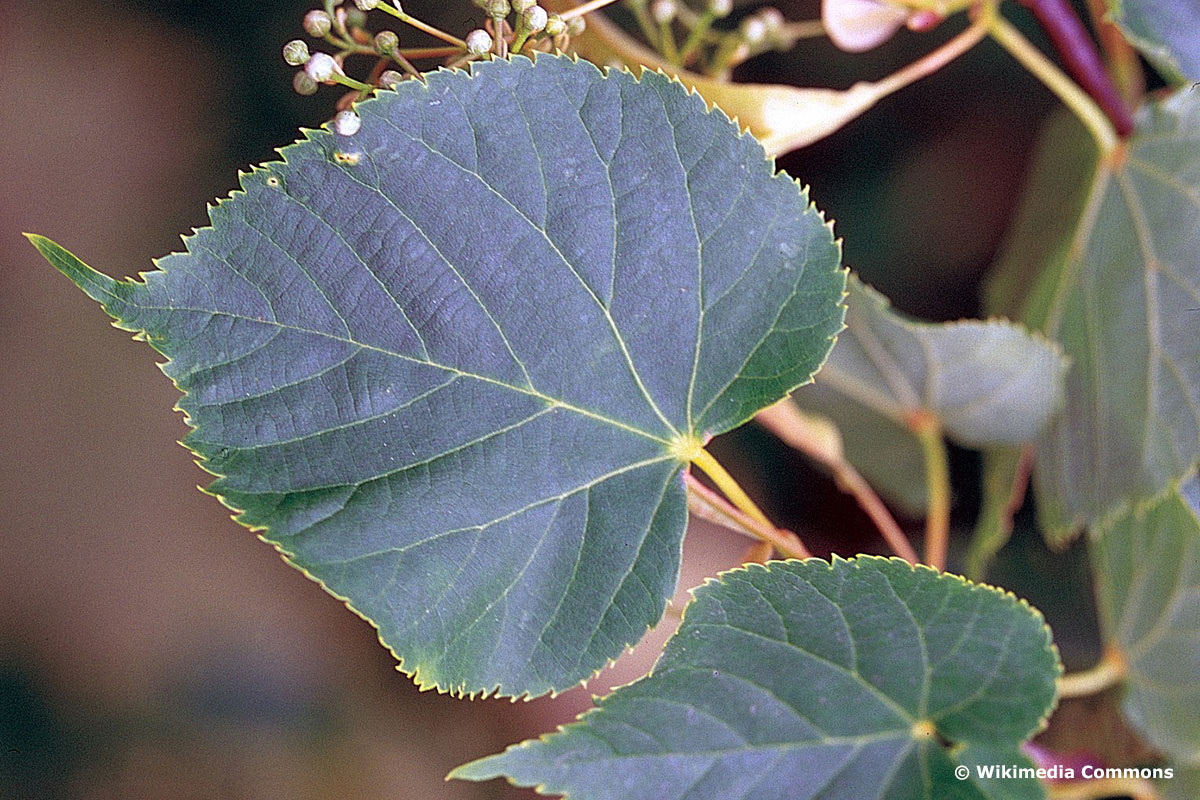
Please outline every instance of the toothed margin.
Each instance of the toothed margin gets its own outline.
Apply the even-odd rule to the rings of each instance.
[[[887,563],[906,568],[912,573],[924,572],[933,575],[937,579],[945,578],[963,585],[970,591],[997,596],[1010,607],[1023,608],[1039,623],[1043,642],[1043,651],[1051,655],[1056,669],[1055,682],[1063,675],[1064,670],[1052,632],[1042,613],[1023,598],[1004,588],[970,580],[962,576],[943,572],[923,564],[914,565],[896,556],[887,557],[863,554],[846,559],[834,554],[829,562],[816,557],[747,564],[720,572],[716,576],[706,578],[702,584],[690,590],[693,599],[684,610],[679,630],[685,625],[687,613],[693,603],[704,598],[705,594],[723,587],[728,577],[740,574],[769,573],[779,569],[779,565],[800,564],[825,567],[825,572],[832,573],[841,568],[857,569],[857,565],[864,562]],[[446,779],[481,781],[495,778],[464,778],[455,774],[466,767],[545,743],[570,730],[585,725],[588,716],[602,712],[603,706],[597,705],[577,715],[575,721],[556,726],[555,730],[507,747],[502,752],[480,758],[459,766],[446,775]],[[493,777],[502,777],[513,786],[532,789],[542,795],[560,795],[565,800],[573,796],[561,788],[548,790],[546,782],[531,784],[520,783],[507,773],[499,773]],[[1037,721],[1020,740],[1025,741],[1045,729],[1049,719],[1058,706],[1058,698],[1057,690]],[[651,678],[657,671],[657,663],[646,675],[621,687],[617,687],[604,697],[593,699],[601,701],[623,688]],[[677,634],[666,643],[664,651],[671,646]],[[885,581],[889,577],[882,572]]]
[[[796,188],[806,213],[814,211],[836,252],[836,275],[841,278],[840,302],[836,306],[838,331],[844,329],[847,270],[842,264],[842,242],[834,238],[833,225],[809,198],[809,188],[777,169],[775,157],[768,155],[756,138],[718,107],[709,103],[694,89],[689,89],[679,80],[661,71],[640,70],[640,76],[626,68],[600,67],[575,55],[540,53],[533,59],[517,54],[508,59],[472,62],[467,70],[439,68],[425,75],[425,81],[405,81],[389,91],[429,94],[439,81],[468,81],[493,69],[534,69],[535,60],[546,58],[588,66],[603,80],[631,79],[635,84],[648,83],[654,87],[676,85],[698,104],[702,113],[725,121],[734,129],[738,143],[748,142],[760,153],[770,181],[786,182]],[[289,164],[289,155],[294,149],[308,145],[323,147],[331,142],[352,144],[354,137],[337,135],[328,125],[320,129],[300,127],[300,138],[275,149],[281,160],[262,162],[237,171],[237,188],[205,205],[211,224],[191,228],[191,232],[180,236],[184,248],[151,260],[154,269],[137,272],[135,277],[115,280],[95,270],[63,248],[42,236],[26,235],[41,252],[43,242],[50,242],[96,276],[97,286],[145,285],[169,273],[168,260],[175,256],[191,256],[190,242],[202,232],[214,230],[213,216],[248,194],[246,180],[266,174],[265,184],[287,191],[286,181],[275,170]],[[397,659],[396,669],[412,679],[421,691],[435,690],[439,693],[467,699],[495,697],[526,700],[547,694],[554,696],[594,679],[623,653],[632,649],[662,618],[671,599],[665,596],[655,624],[646,625],[637,641],[623,643],[622,651],[578,682],[534,695],[529,691],[509,695],[500,681],[490,687],[471,689],[465,683],[446,686],[424,679],[421,664],[406,669],[403,657],[382,638],[379,625],[352,606],[351,599],[332,590],[325,582],[292,560],[296,555],[261,534],[271,526],[248,523],[244,510],[210,487],[198,487],[231,511],[233,520],[258,535],[260,540],[272,546],[287,564],[297,570],[374,628],[381,645]],[[189,395],[167,371],[172,361],[146,332],[130,326],[110,311],[113,326],[132,334],[134,339],[144,341],[168,360],[156,364],[181,395],[172,408],[182,414],[190,432],[179,442],[191,455],[199,468],[216,479],[228,477],[209,468],[205,457],[187,442],[197,429],[187,411],[179,405]],[[780,401],[796,388],[809,383],[827,359],[837,336],[836,332],[826,337],[827,346],[823,360],[805,379],[772,402]],[[706,433],[718,434],[742,425],[754,416],[752,412],[728,427]],[[366,109],[385,98],[373,97],[354,104],[354,109]],[[106,290],[115,302],[127,302]]]

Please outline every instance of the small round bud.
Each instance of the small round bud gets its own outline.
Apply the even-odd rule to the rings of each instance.
[[[283,46],[283,57],[285,62],[292,66],[300,66],[304,64],[309,60],[310,56],[309,50],[306,42],[299,40],[292,40]]]
[[[513,11],[520,14],[537,4],[537,0],[509,0]]]
[[[567,23],[562,20],[561,16],[555,14],[548,17],[545,28],[545,33],[550,36],[555,37],[559,36],[567,31]]]
[[[754,46],[760,45],[765,39],[767,34],[767,27],[763,21],[756,15],[751,15],[743,20],[739,27],[740,32],[743,40],[747,45]]]
[[[524,30],[534,33],[544,30],[548,21],[548,14],[546,10],[539,5],[533,5],[521,13],[520,22]]]
[[[311,79],[318,83],[322,83],[331,79],[333,75],[342,72],[335,59],[327,54],[317,52],[312,54],[304,66],[305,71]]]
[[[487,31],[480,29],[476,29],[467,34],[465,39],[467,50],[472,56],[480,57],[490,52],[493,46],[493,39]]]
[[[379,83],[381,87],[389,89],[395,89],[404,79],[404,75],[396,70],[386,70],[379,76]]]
[[[344,136],[352,136],[358,132],[361,127],[361,119],[357,113],[351,110],[344,110],[339,112],[334,118],[332,123],[334,131],[338,134]]]
[[[674,20],[678,10],[674,0],[654,0],[650,7],[650,13],[655,22],[661,25],[669,24]]]
[[[366,13],[355,7],[346,9],[345,23],[347,27],[351,29],[364,27],[366,20]]]
[[[578,16],[570,19],[567,26],[567,33],[571,36],[579,36],[586,30],[587,26],[586,20],[584,16]]]
[[[399,45],[399,36],[394,32],[389,30],[385,30],[377,33],[374,40],[376,50],[382,54],[388,54],[395,50]]]
[[[293,88],[295,92],[303,96],[309,96],[315,94],[318,89],[318,83],[314,80],[303,70],[298,70],[293,77]]]
[[[305,16],[303,22],[303,26],[306,33],[315,38],[319,38],[323,37],[331,31],[332,23],[330,16],[323,10],[315,9],[308,12]]]
[[[728,16],[732,11],[732,0],[708,0],[707,7],[708,13],[717,18],[723,18]]]
[[[508,0],[487,0],[486,10],[489,17],[495,19],[507,17],[511,11],[511,6]]]
[[[771,7],[762,7],[755,13],[762,21],[766,28],[768,36],[773,36],[778,34],[782,30],[786,23],[784,16],[777,8]]]
[[[373,10],[378,7],[380,0],[354,0],[355,6],[360,10],[365,12]]]

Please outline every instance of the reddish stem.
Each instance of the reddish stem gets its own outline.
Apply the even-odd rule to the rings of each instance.
[[[1021,0],[1022,4],[1029,8],[1047,34],[1071,76],[1096,102],[1110,120],[1119,136],[1126,139],[1132,132],[1134,126],[1132,116],[1122,97],[1108,74],[1095,44],[1067,0]]]

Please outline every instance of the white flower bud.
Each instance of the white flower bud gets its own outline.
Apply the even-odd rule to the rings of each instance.
[[[751,15],[743,20],[739,27],[742,38],[747,45],[754,46],[760,45],[765,40],[767,33],[767,27],[763,20],[756,15]]]
[[[373,10],[378,7],[380,0],[354,0],[356,7],[360,10],[365,12]]]
[[[707,7],[708,13],[717,18],[723,18],[728,16],[732,11],[732,0],[708,0]]]
[[[396,70],[386,70],[379,76],[379,83],[381,87],[389,89],[395,89],[404,79],[404,75]]]
[[[567,31],[567,24],[559,15],[555,14],[548,17],[545,28],[545,33],[550,36],[555,37],[559,36]]]
[[[318,83],[314,80],[303,70],[298,70],[293,77],[293,89],[299,94],[303,96],[313,95],[318,89]]]
[[[661,25],[669,24],[674,20],[677,13],[677,7],[674,0],[654,0],[650,7],[650,13],[655,22]]]
[[[776,36],[781,32],[786,23],[784,16],[777,8],[771,7],[763,7],[755,13],[762,21],[765,27],[768,38]]]
[[[352,136],[360,130],[361,126],[361,119],[357,113],[351,110],[342,110],[334,118],[332,123],[334,131],[338,134],[344,136]]]
[[[570,19],[567,28],[567,33],[571,36],[579,36],[586,30],[587,24],[584,16],[578,16]]]
[[[342,71],[335,60],[326,53],[317,52],[312,54],[304,66],[305,71],[311,79],[318,83],[323,83],[331,79],[333,75]]]
[[[841,50],[849,52],[861,52],[874,48],[893,36],[904,24],[910,13],[908,9],[875,0],[823,0],[821,17],[826,31],[832,43]]]
[[[389,30],[385,30],[377,33],[374,40],[376,50],[382,54],[387,54],[395,50],[399,45],[399,36],[394,32]]]
[[[537,0],[509,0],[513,11],[520,14],[537,4]]]
[[[548,14],[546,10],[539,5],[533,5],[521,13],[521,26],[527,31],[534,33],[544,30],[548,21]]]
[[[307,44],[301,40],[292,40],[283,46],[283,57],[286,63],[292,66],[300,66],[304,64],[309,60],[310,56],[309,50]]]
[[[306,33],[315,38],[319,38],[323,37],[330,32],[332,25],[331,18],[324,10],[315,9],[308,12],[305,16],[303,22],[303,26]]]
[[[493,46],[493,39],[487,31],[480,29],[476,29],[467,34],[465,39],[467,50],[472,56],[480,57],[490,52]]]
[[[508,0],[488,0],[486,8],[488,16],[494,19],[507,17],[511,11],[511,6]]]

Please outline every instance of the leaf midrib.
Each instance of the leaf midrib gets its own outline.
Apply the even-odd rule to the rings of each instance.
[[[380,346],[359,341],[351,337],[346,337],[319,330],[268,319],[254,317],[230,311],[178,306],[160,306],[143,304],[111,294],[116,301],[144,311],[184,312],[226,317],[246,322],[322,337],[408,362],[443,370],[457,376],[476,380],[544,401],[552,407],[569,411],[664,445],[669,448],[673,441],[621,421],[550,396],[531,388],[520,387],[493,377],[482,375],[431,360],[421,359]]]

